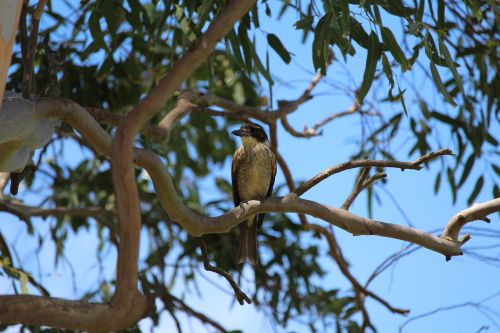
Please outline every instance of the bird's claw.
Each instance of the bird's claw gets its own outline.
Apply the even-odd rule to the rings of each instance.
[[[248,205],[249,200],[245,200],[241,202],[240,202],[238,206],[239,206],[239,207],[242,211],[244,214],[246,210],[245,205]]]

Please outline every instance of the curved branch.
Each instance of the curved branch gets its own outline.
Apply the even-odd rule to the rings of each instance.
[[[255,213],[270,212],[292,212],[306,214],[322,219],[355,235],[376,235],[404,240],[414,243],[443,254],[453,256],[461,254],[460,244],[446,238],[441,238],[410,227],[382,222],[358,216],[343,210],[298,198],[297,191],[281,198],[271,198],[261,202],[253,200],[242,206],[234,208],[225,214],[217,217],[211,217],[199,216],[186,207],[177,193],[170,176],[160,158],[152,152],[142,149],[134,149],[134,160],[137,165],[146,169],[152,180],[157,194],[163,207],[169,216],[193,236],[198,236],[209,233],[217,233],[226,232],[237,224]],[[85,110],[77,104],[66,99],[43,99],[41,105],[45,116],[56,117],[63,119],[79,130],[82,135],[98,150],[103,153],[109,155],[111,148],[111,138]],[[355,161],[343,163],[316,176],[304,184],[309,184],[306,189],[312,187],[312,183],[316,184],[330,175],[344,170],[356,167],[375,166],[392,167],[418,170],[422,168],[421,164],[437,156],[452,154],[450,150],[444,149],[426,155],[412,162],[384,161]]]
[[[293,192],[299,197],[316,185],[327,178],[335,174],[349,169],[361,167],[371,167],[369,166],[382,167],[398,168],[403,171],[406,169],[421,170],[423,164],[439,156],[449,155],[454,156],[453,152],[449,149],[442,149],[425,155],[412,162],[407,162],[383,160],[360,160],[345,162],[326,169],[304,183]]]
[[[462,245],[470,239],[470,234],[465,234],[461,240],[458,239],[459,232],[463,228],[465,224],[472,221],[481,220],[489,223],[490,221],[486,216],[490,214],[496,212],[500,212],[500,198],[498,198],[479,204],[475,204],[471,207],[461,211],[452,217],[447,224],[445,228],[441,237],[455,242],[460,242]]]
[[[244,305],[244,301],[248,304],[252,303],[249,297],[241,290],[232,277],[229,273],[218,267],[211,265],[209,261],[207,248],[205,243],[202,238],[198,238],[198,240],[202,254],[204,265],[205,270],[213,272],[218,274],[224,277],[229,283],[233,289],[235,293],[237,299],[240,305]]]
[[[113,184],[120,225],[120,243],[118,249],[117,273],[115,299],[116,304],[124,308],[127,312],[132,311],[134,307],[132,303],[134,295],[137,294],[138,270],[141,218],[137,185],[135,181],[133,141],[138,132],[154,115],[158,113],[185,79],[209,57],[218,41],[232,29],[237,20],[249,11],[257,0],[233,0],[223,9],[218,17],[212,21],[205,33],[200,36],[191,47],[175,64],[171,69],[139,104],[130,112],[119,126],[111,148]],[[175,191],[169,193],[169,200],[162,202],[164,208],[177,203],[182,203]],[[157,156],[153,154],[156,166],[163,165]],[[166,186],[173,190],[172,179],[168,178]],[[185,207],[185,211],[189,210]]]

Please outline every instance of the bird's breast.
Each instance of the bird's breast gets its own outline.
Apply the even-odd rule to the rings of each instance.
[[[240,165],[238,172],[238,191],[241,200],[245,200],[258,199],[266,197],[268,192],[273,174],[273,170],[274,164],[272,152],[267,146],[261,145],[257,145],[251,149],[245,149],[245,158]]]

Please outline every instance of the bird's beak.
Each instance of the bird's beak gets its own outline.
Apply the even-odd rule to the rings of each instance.
[[[242,137],[246,136],[250,136],[250,134],[246,131],[242,129],[240,129],[232,131],[232,134],[238,136]]]

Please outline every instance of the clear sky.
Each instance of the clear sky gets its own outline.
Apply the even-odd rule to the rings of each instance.
[[[438,308],[468,302],[477,302],[500,292],[500,266],[489,265],[470,256],[456,257],[447,263],[443,256],[421,248],[386,271],[372,283],[371,289],[396,307],[409,308],[412,312],[406,317],[391,313],[372,300],[368,300],[368,308],[373,322],[380,332],[398,332],[399,327],[410,318]],[[443,228],[451,216],[467,207],[466,198],[471,191],[480,168],[476,168],[453,206],[448,185],[444,182],[437,196],[433,190],[435,174],[440,170],[440,161],[434,161],[427,170],[415,171],[386,170],[388,182],[381,194],[381,203],[374,206],[374,218],[381,221],[404,224],[410,223],[420,230],[433,230]],[[39,240],[27,237],[25,225],[7,213],[0,213],[0,231],[19,251],[17,256],[27,270],[35,273],[55,296],[72,298],[83,293],[99,276],[94,254],[98,245],[94,229],[74,235],[69,235],[67,255],[73,265],[74,273],[64,262],[53,272],[54,246],[44,246],[39,263],[33,254]],[[312,139],[298,139],[279,129],[279,149],[288,162],[295,179],[306,180],[325,168],[347,160],[356,149],[355,139],[360,135],[359,116],[352,116],[336,120],[325,127],[323,135]],[[245,332],[303,332],[306,328],[294,324],[285,329],[273,326],[266,316],[251,305],[240,306],[234,303],[232,293],[226,282],[214,274],[206,273],[204,278],[199,279],[202,298],[197,298],[195,291],[186,294],[181,281],[175,285],[174,294],[183,296],[188,304],[217,320],[228,329],[241,329]],[[311,39],[301,45],[301,33],[293,31],[292,23],[297,19],[290,11],[281,22],[267,18],[264,14],[260,15],[262,31],[257,31],[258,53],[264,56],[266,51],[265,32],[274,33],[281,37],[288,50],[294,54],[291,65],[285,65],[270,48],[271,68],[277,80],[273,90],[275,100],[297,98],[314,75],[310,57]],[[353,88],[361,83],[366,55],[361,51],[345,63],[336,49],[339,60],[328,69],[328,78],[315,89],[317,97],[305,104],[289,118],[297,130],[312,125],[332,113],[344,111],[352,105],[352,97],[333,87],[336,82]],[[409,333],[432,332],[478,332],[484,325],[489,328],[487,332],[500,332],[500,294],[485,303],[491,310],[468,306],[437,314],[408,323],[403,332]],[[402,241],[372,236],[355,237],[339,229],[336,234],[354,275],[363,283],[384,258],[406,246]],[[306,194],[305,198],[338,207],[352,189],[356,170],[331,177]],[[419,83],[420,93],[435,97],[438,107],[449,108],[440,102],[441,98],[425,78],[419,73],[399,78],[403,89],[409,80]],[[330,272],[324,283],[348,291],[350,285],[331,261],[322,259],[325,269]],[[206,332],[197,320],[180,316],[185,332]],[[115,251],[110,248],[110,253],[101,263],[107,277],[114,274]],[[366,198],[363,193],[350,209],[354,213],[367,217]],[[199,189],[207,200],[216,193],[214,181],[209,177]],[[174,322],[165,314],[155,332],[175,332]],[[486,176],[485,189],[475,201],[479,202],[491,199],[491,183],[499,180]],[[407,157],[408,145],[404,145],[404,137],[393,146],[398,147],[396,157],[401,160],[416,159]],[[465,248],[495,244],[495,240],[476,237],[472,234],[472,239]],[[67,159],[77,164],[83,153],[75,146],[67,148]],[[415,114],[419,112],[415,102],[415,96],[409,88],[407,98],[408,113]],[[436,148],[456,148],[446,132],[441,130],[439,139],[444,145]],[[35,219],[35,224],[46,231],[40,233],[46,238],[50,237],[48,226],[50,220]],[[400,109],[400,105],[380,105],[386,118]],[[5,278],[0,277],[0,294],[13,291]],[[229,162],[223,169],[213,171],[230,178]],[[488,227],[498,229],[500,220],[496,213]],[[376,92],[386,92],[386,85],[371,87]],[[276,184],[283,183],[284,177],[279,169]],[[213,286],[208,280],[217,282],[228,294]],[[37,194],[28,196],[28,202],[37,203]],[[488,254],[499,258],[500,252],[498,248]],[[140,326],[147,328],[152,324],[145,319]],[[253,290],[251,285],[243,285],[243,291]],[[409,128],[409,121],[403,119],[402,127]],[[396,33],[400,26],[399,22],[393,22]],[[21,191],[19,196],[24,199],[27,191]],[[267,95],[268,87],[262,87],[263,94]],[[71,279],[73,273],[77,277],[74,285]],[[142,251],[147,250],[147,244],[142,243]],[[404,217],[396,205],[404,211]],[[252,272],[247,270],[247,275],[251,277]]]

